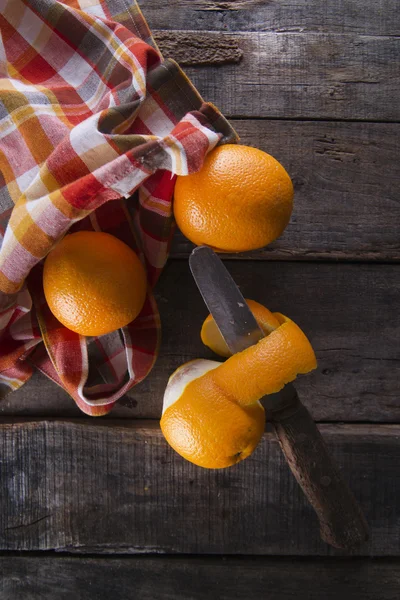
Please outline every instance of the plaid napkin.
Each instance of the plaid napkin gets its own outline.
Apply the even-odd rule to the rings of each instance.
[[[117,236],[137,252],[146,266],[150,290],[154,285],[166,261],[173,231],[171,203],[176,174],[184,175],[199,169],[206,154],[219,143],[236,140],[235,133],[215,107],[204,102],[175,62],[162,59],[137,4],[127,6],[125,0],[0,0],[0,330],[0,396],[28,381],[35,366],[66,390],[86,414],[97,415],[106,414],[121,396],[148,374],[155,361],[159,344],[160,328],[157,308],[150,291],[139,318],[118,332],[97,338],[85,338],[63,327],[51,314],[45,302],[42,286],[42,260],[58,240],[69,230],[102,230]]]

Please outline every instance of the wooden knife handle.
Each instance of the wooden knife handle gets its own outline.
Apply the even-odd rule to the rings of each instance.
[[[310,414],[297,397],[291,407],[272,413],[272,422],[282,450],[294,475],[317,514],[320,524],[320,533],[323,540],[334,547],[349,550],[365,542],[368,538],[368,526],[359,506],[349,488],[341,476],[337,466],[331,456],[323,439]]]

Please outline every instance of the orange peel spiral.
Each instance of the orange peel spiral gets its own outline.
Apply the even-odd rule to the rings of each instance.
[[[279,313],[272,314],[280,325],[256,344],[230,357],[223,363],[199,359],[183,365],[171,376],[165,392],[161,428],[167,441],[177,453],[196,465],[207,468],[222,468],[230,466],[249,456],[255,449],[263,434],[265,420],[263,407],[259,401],[265,395],[280,391],[286,383],[293,381],[300,374],[305,374],[316,368],[316,358],[310,342],[300,328],[290,319]]]

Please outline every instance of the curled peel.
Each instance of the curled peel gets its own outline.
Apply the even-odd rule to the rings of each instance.
[[[273,313],[280,325],[258,343],[231,357],[225,363],[197,360],[182,366],[171,376],[165,392],[161,428],[167,441],[181,456],[198,465],[209,468],[220,468],[229,466],[249,456],[258,444],[264,430],[264,410],[259,401],[262,396],[277,392],[287,383],[294,380],[298,374],[304,374],[316,368],[315,354],[306,336],[295,323],[280,313]]]
[[[240,405],[247,405],[259,400],[262,396],[278,392],[288,383],[294,380],[298,374],[305,374],[316,368],[317,364],[315,355],[311,345],[304,333],[293,321],[279,313],[273,313],[280,324],[278,328],[273,331],[259,342],[243,351],[234,355],[224,363],[212,374],[217,384],[223,387],[226,393],[235,398]]]

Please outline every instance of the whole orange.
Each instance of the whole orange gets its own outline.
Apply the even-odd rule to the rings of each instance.
[[[187,238],[197,245],[208,245],[219,251],[234,252],[254,250],[265,246],[281,235],[289,221],[293,205],[293,186],[290,178],[283,166],[270,155],[258,149],[242,145],[228,144],[217,147],[206,157],[203,167],[199,172],[177,178],[174,196],[174,214],[178,227]]]
[[[147,286],[146,273],[139,259],[130,247],[112,235],[102,232],[82,231],[65,236],[48,255],[44,263],[43,281],[45,297],[51,311],[62,324],[73,331],[86,336],[96,336],[108,333],[126,325],[138,316],[145,301]]]

